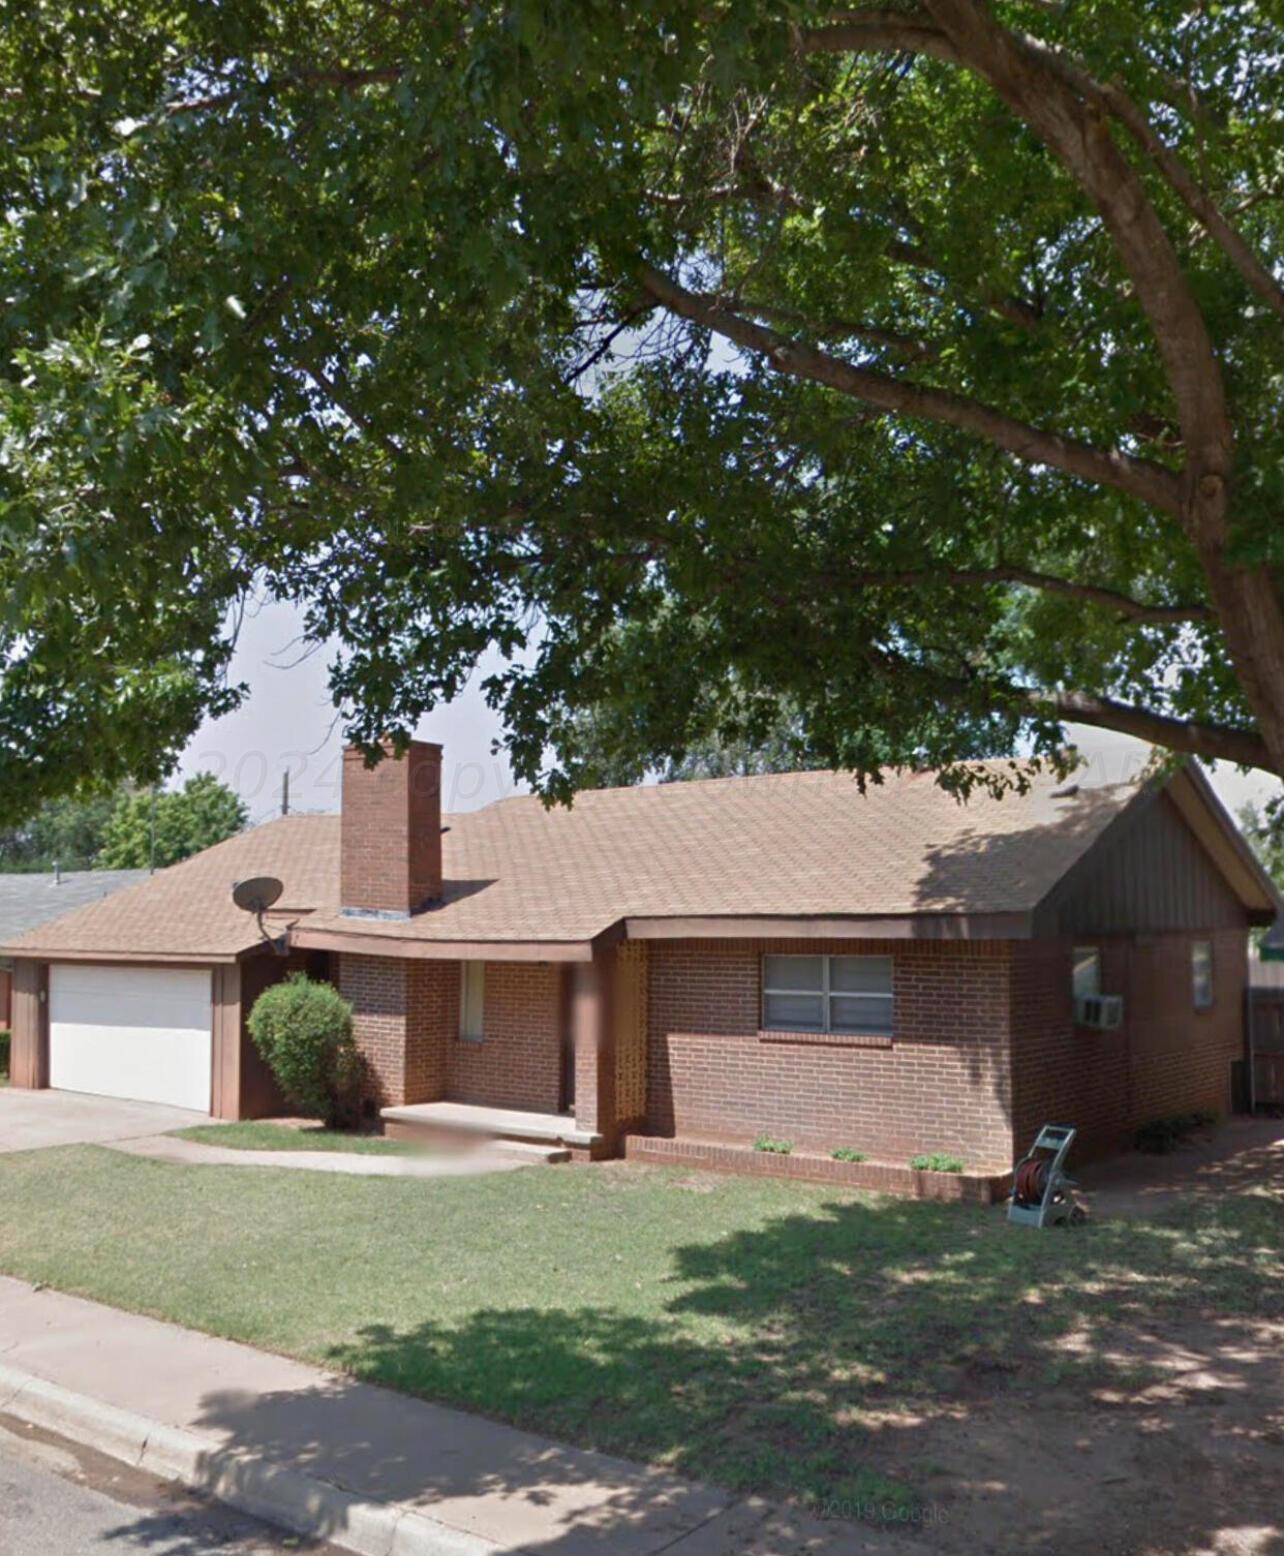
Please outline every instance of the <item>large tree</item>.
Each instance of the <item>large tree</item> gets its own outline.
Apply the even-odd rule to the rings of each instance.
[[[0,872],[44,872],[59,867],[70,871],[93,868],[102,849],[105,833],[121,796],[111,793],[93,793],[54,799],[41,806],[35,813],[16,825],[0,830]]]
[[[0,169],[7,218],[1,229],[0,805],[25,808],[84,774],[155,776],[200,718],[241,694],[224,679],[238,604],[256,583],[303,604],[310,636],[339,643],[332,686],[360,740],[403,729],[462,685],[480,651],[496,642],[513,666],[488,682],[517,772],[563,794],[585,775],[576,709],[625,704],[633,758],[662,764],[709,734],[732,739],[782,700],[797,708],[817,757],[865,771],[885,761],[953,762],[985,751],[1052,750],[1067,717],[1284,774],[1284,350],[1279,211],[1284,189],[1284,46],[1264,6],[1175,0],[941,0],[850,10],[778,0],[393,6],[366,0],[38,0],[5,13]]]
[[[209,773],[198,773],[176,789],[164,792],[138,791],[121,796],[105,829],[103,845],[96,859],[97,867],[119,869],[164,868],[239,833],[248,821],[247,807],[237,794]]]

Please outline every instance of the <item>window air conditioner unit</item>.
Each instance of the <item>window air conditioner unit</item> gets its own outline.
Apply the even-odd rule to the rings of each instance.
[[[1097,1030],[1107,1031],[1119,1029],[1123,1020],[1123,997],[1118,995],[1087,995],[1078,997],[1075,1002],[1075,1020],[1077,1025]]]

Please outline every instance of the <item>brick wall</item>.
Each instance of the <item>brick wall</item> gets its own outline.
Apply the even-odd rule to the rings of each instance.
[[[451,991],[458,983],[458,964],[342,954],[338,958],[338,988],[353,1006],[354,1038],[367,1063],[370,1101],[378,1107],[440,1099],[444,1093],[452,1012]]]
[[[959,1154],[971,1167],[1008,1166],[1011,1152],[1010,1111],[1011,1093],[1007,1038],[1011,981],[1008,942],[729,941],[651,942],[648,996],[648,1128],[658,1133],[745,1140],[764,1132],[820,1149],[844,1144],[893,1161],[936,1148]],[[849,1047],[850,1040],[764,1040],[759,1034],[761,956],[768,952],[893,955],[896,1026],[894,1040],[872,1040]]]
[[[408,1103],[439,1100],[447,1093],[450,1044],[458,1029],[459,963],[424,960],[404,964],[407,970],[407,1046],[405,1068],[404,1101]]]
[[[562,984],[559,966],[518,963],[487,963],[483,1042],[470,1044],[459,1039],[460,963],[454,961],[408,960],[344,954],[339,957],[338,987],[354,1008],[354,1036],[369,1068],[371,1101],[380,1107],[442,1099],[549,1112],[557,1110],[561,1083]]]
[[[547,1112],[558,1111],[561,1086],[562,1038],[564,1019],[562,968],[554,964],[496,962],[486,963],[483,1034],[481,1043],[459,1041],[457,1008],[460,964],[453,962],[455,1011],[448,1050],[447,1096],[455,1101]]]
[[[1103,949],[1103,990],[1124,995],[1127,1020],[1120,1033],[1095,1033],[1074,1027],[1070,986],[1071,942],[654,941],[649,944],[647,987],[647,1129],[658,1134],[745,1142],[764,1132],[824,1151],[843,1144],[894,1162],[928,1150],[948,1150],[979,1171],[1006,1167],[1044,1121],[1070,1122],[1081,1130],[1080,1156],[1126,1147],[1137,1124],[1160,1114],[1229,1107],[1229,1063],[1243,1054],[1244,932],[1238,931],[1083,939]],[[374,1099],[382,1105],[439,1099],[550,1112],[559,1110],[566,1006],[562,969],[555,965],[487,963],[483,1042],[459,1041],[459,963],[340,956],[339,987],[353,1003],[356,1038],[371,1067]],[[760,1036],[760,964],[764,952],[887,955],[893,955],[896,1028],[893,1040]],[[1188,946],[1200,937],[1214,942],[1215,1004],[1204,1013],[1192,1007]],[[576,1087],[587,1086],[594,1057],[581,1053]]]
[[[1069,1123],[1081,1131],[1074,1152],[1081,1159],[1127,1148],[1136,1127],[1150,1118],[1202,1109],[1224,1114],[1229,1108],[1230,1063],[1242,1056],[1246,930],[1167,932],[1141,936],[1077,937],[1080,943],[1102,949],[1102,992],[1124,996],[1125,1024],[1116,1032],[1095,1032],[1074,1026],[1071,989],[1071,941],[1028,942],[1013,947],[1012,984],[1014,1120],[1018,1152],[1024,1152],[1042,1122]],[[1206,1012],[1193,1009],[1189,945],[1200,938],[1214,945],[1214,1004]]]

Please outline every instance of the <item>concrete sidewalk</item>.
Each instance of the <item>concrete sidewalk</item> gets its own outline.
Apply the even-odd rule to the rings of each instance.
[[[724,1493],[636,1464],[580,1449],[229,1342],[0,1277],[0,1413],[14,1414],[169,1478],[200,1486],[239,1507],[368,1556],[492,1556],[501,1552],[548,1556],[835,1556],[926,1556],[926,1544],[847,1509],[832,1522]]]
[[[107,1147],[125,1154],[186,1166],[234,1166],[336,1173],[357,1176],[378,1176],[425,1179],[481,1175],[514,1170],[536,1165],[534,1159],[498,1150],[484,1150],[455,1154],[381,1154],[350,1152],[273,1150],[221,1147],[165,1134],[111,1142]]]

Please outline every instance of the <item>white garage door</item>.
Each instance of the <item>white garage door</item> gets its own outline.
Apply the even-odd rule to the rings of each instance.
[[[211,976],[206,970],[56,965],[50,968],[49,1005],[50,1086],[59,1089],[167,1104],[208,1112],[211,1104]]]

